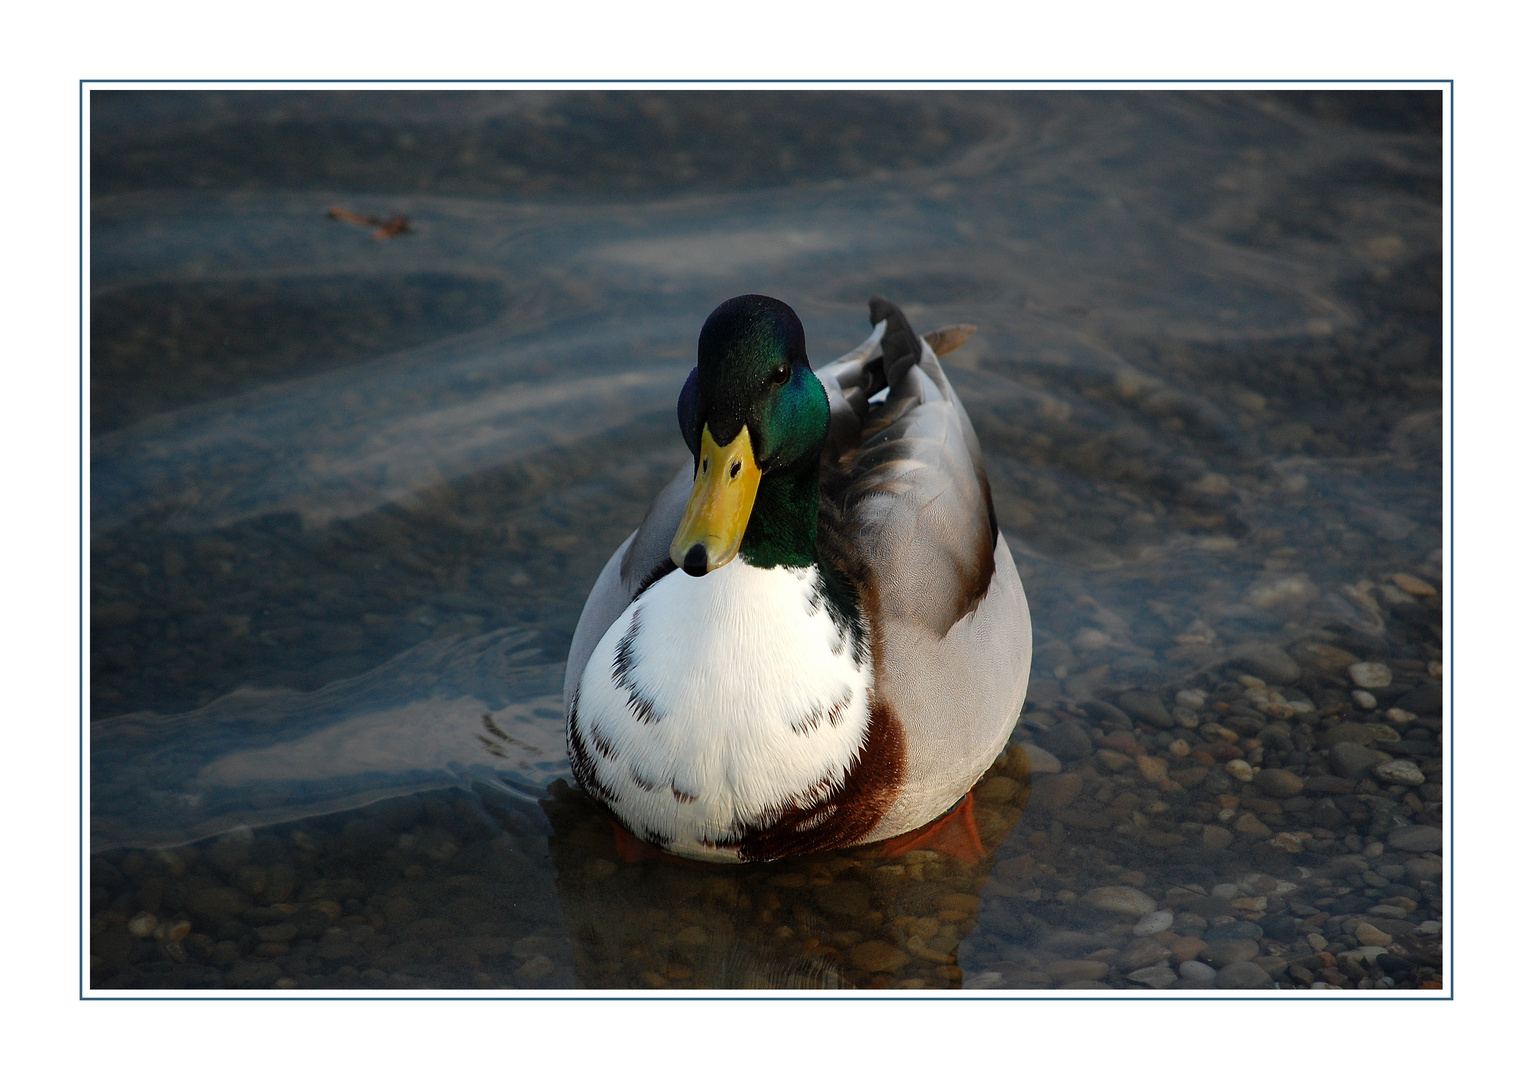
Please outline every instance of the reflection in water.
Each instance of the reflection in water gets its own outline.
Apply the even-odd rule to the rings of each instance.
[[[586,795],[556,781],[542,805],[555,829],[550,844],[557,873],[561,906],[573,945],[575,966],[581,985],[595,988],[650,987],[754,989],[923,988],[960,986],[964,975],[956,963],[957,945],[973,927],[990,861],[971,866],[950,855],[924,849],[884,858],[878,845],[786,859],[751,868],[694,863],[657,853],[639,856],[617,842],[612,818]],[[1028,762],[1020,747],[1013,747],[977,787],[976,823],[987,850],[992,850],[1016,825],[1028,800]]]
[[[764,985],[1188,988],[1431,986],[1442,978],[1441,214],[1438,97],[1018,93],[929,95],[495,95],[454,98],[293,95],[262,112],[239,95],[121,95],[103,102],[92,153],[91,743],[92,985],[236,987]],[[981,330],[944,365],[978,432],[998,514],[1028,592],[1037,638],[1027,706],[1014,739],[1031,760],[1031,801],[980,798],[992,858],[974,869],[936,853],[839,852],[814,862],[723,871],[623,861],[590,804],[566,788],[557,694],[569,640],[591,581],[684,458],[673,407],[702,319],[724,296],[779,295],[802,315],[815,363],[845,352],[875,292],[899,302],[919,330],[965,321]],[[331,204],[411,220],[414,231],[383,244],[323,216]],[[1020,782],[1009,757],[981,793]],[[879,135],[882,121],[916,135],[914,150]],[[589,143],[618,147],[593,168]]]

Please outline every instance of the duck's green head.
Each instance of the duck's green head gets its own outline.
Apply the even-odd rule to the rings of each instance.
[[[813,559],[814,525],[818,499],[818,464],[829,421],[829,405],[824,389],[809,367],[802,324],[790,306],[764,295],[743,295],[724,302],[707,318],[699,337],[698,364],[685,383],[678,402],[678,419],[696,465],[693,493],[670,550],[673,561],[692,575],[701,575],[728,563],[744,547],[748,561],[804,565]]]

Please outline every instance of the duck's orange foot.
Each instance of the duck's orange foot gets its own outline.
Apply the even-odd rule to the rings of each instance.
[[[941,817],[917,829],[887,840],[879,852],[880,857],[891,857],[915,850],[930,850],[950,855],[972,865],[986,857],[986,852],[981,842],[973,812],[973,792],[967,794],[954,808]]]
[[[611,821],[615,844],[618,856],[626,863],[634,863],[654,861],[683,865],[694,865],[687,860],[667,852],[655,845],[636,837],[625,829],[615,819]]]

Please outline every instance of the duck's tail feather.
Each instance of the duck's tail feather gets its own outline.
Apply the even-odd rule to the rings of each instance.
[[[922,353],[921,341],[900,309],[883,297],[875,296],[869,300],[870,323],[875,326],[880,322],[887,322],[882,342],[882,365],[885,385],[894,388],[898,386],[911,367],[920,360]]]

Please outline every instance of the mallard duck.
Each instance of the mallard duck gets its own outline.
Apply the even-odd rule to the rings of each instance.
[[[701,327],[697,363],[678,396],[678,420],[692,459],[659,494],[639,527],[613,554],[592,589],[573,637],[564,688],[568,751],[575,778],[635,836],[673,855],[720,862],[758,861],[885,840],[924,826],[957,805],[1006,744],[1023,705],[1031,659],[1031,623],[1023,586],[997,523],[975,433],[938,360],[973,329],[959,326],[918,338],[899,309],[879,297],[869,303],[873,332],[858,348],[816,372],[809,367],[802,323],[787,303],[747,294],[721,303]]]

